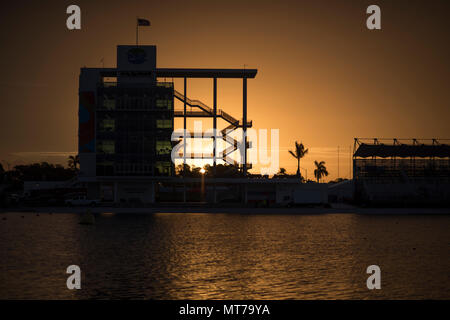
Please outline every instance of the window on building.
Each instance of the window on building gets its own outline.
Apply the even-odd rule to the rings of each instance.
[[[97,146],[97,152],[101,153],[110,154],[114,154],[115,152],[115,144],[114,140],[99,140]]]
[[[166,119],[157,119],[156,122],[157,128],[163,129],[166,128],[172,128],[172,120]]]
[[[106,76],[102,77],[103,84],[104,83],[117,83],[117,77],[111,77]]]
[[[101,120],[99,126],[99,130],[102,132],[114,132],[115,130],[115,121],[116,120],[107,118]]]
[[[172,166],[170,161],[159,161],[155,163],[155,174],[157,175],[166,176],[171,176]]]
[[[171,110],[173,105],[173,104],[171,99],[163,99],[159,98],[161,99],[156,99],[156,107],[159,108]]]
[[[156,141],[156,151],[157,155],[163,155],[170,154],[172,150],[172,146],[170,141]]]
[[[167,100],[163,99],[157,99],[156,102],[156,107],[161,108],[165,108],[167,105]]]
[[[104,95],[103,98],[103,108],[107,109],[108,110],[114,110],[116,107],[116,101],[114,97],[112,96]]]
[[[157,82],[157,85],[158,87],[173,88],[173,82]]]

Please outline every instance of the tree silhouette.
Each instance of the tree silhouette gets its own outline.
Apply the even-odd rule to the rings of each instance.
[[[193,176],[197,178],[202,176],[211,177],[222,178],[239,177],[242,175],[240,171],[238,166],[226,164],[217,164],[216,169],[216,173],[214,176],[214,168],[211,164],[207,164],[202,168],[205,170],[205,174],[200,173],[201,167],[197,167],[194,165],[191,166],[186,164],[186,165],[181,164],[176,167],[176,174],[180,176],[188,177],[192,178]]]
[[[300,159],[304,157],[308,152],[308,149],[305,149],[304,145],[300,141],[300,143],[296,141],[295,144],[295,150],[293,151],[289,150],[289,152],[293,157],[297,159],[297,165],[298,163],[297,170],[297,175],[300,179],[301,178],[300,167]]]
[[[179,164],[176,168],[176,174],[182,176],[190,176],[191,171],[191,167],[187,164]]]
[[[75,155],[75,156],[72,155],[68,157],[68,165],[69,169],[73,170],[74,171],[78,171],[79,169],[79,163],[80,165],[79,159],[79,155]]]
[[[319,161],[315,161],[314,163],[316,167],[315,171],[314,169],[314,174],[317,180],[318,183],[323,176],[328,176],[329,173],[328,172],[325,166],[325,162],[323,161],[317,162]]]
[[[27,165],[16,165],[11,173],[11,179],[23,182],[24,181],[63,181],[68,180],[74,177],[74,171],[71,169],[65,168],[61,165],[57,164],[56,165],[45,162],[35,163]]]

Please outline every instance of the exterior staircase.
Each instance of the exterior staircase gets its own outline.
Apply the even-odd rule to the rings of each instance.
[[[220,131],[222,135],[222,139],[226,142],[230,144],[223,152],[222,156],[224,161],[228,164],[234,164],[234,162],[227,158],[230,154],[238,149],[239,142],[235,139],[230,136],[229,135],[235,130],[243,127],[243,122],[237,119],[220,109],[217,109],[216,117],[221,118],[230,124],[221,130]],[[202,102],[198,100],[192,100],[186,97],[178,91],[174,90],[174,97],[182,102],[186,101],[186,105],[190,106],[191,110],[186,110],[186,114],[184,113],[184,109],[178,109],[174,110],[174,117],[207,117],[209,118],[214,117],[214,110]],[[247,128],[252,127],[252,121],[247,121]],[[247,148],[249,147],[249,143],[247,141]],[[194,108],[197,110],[192,110]]]

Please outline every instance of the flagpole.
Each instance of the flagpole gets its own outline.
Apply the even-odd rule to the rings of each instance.
[[[138,17],[136,17],[136,47],[138,47]]]

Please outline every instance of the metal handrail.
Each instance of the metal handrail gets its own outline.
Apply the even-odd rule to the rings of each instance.
[[[230,133],[239,127],[243,127],[243,120],[240,121],[224,111],[220,109],[218,109],[216,115],[222,118],[231,124],[220,131],[223,133],[222,139],[226,142],[230,143],[230,146],[226,148],[223,152],[223,159],[226,161],[227,156],[238,149],[237,145],[238,141],[232,137],[228,136],[232,141],[227,140],[227,136],[226,133]],[[214,116],[214,110],[206,105],[202,102],[198,100],[192,100],[186,97],[178,91],[174,90],[174,95],[179,101],[184,102],[191,107],[198,107],[203,111],[186,110],[186,114],[193,115],[197,115],[201,116],[207,114]],[[179,109],[174,111],[174,115],[179,116],[184,116],[184,109]],[[252,121],[247,121],[247,127],[252,127]]]
[[[227,121],[235,125],[239,125],[239,121],[227,113],[222,110],[219,110],[219,113],[222,118]]]
[[[179,101],[184,102],[186,98],[186,104],[192,107],[197,107],[207,112],[212,115],[214,114],[214,113],[213,109],[209,107],[202,102],[198,100],[192,100],[186,97],[178,91],[174,90],[174,95]],[[217,111],[217,116],[221,117],[228,122],[234,125],[239,126],[239,120],[236,119],[227,113],[220,109],[218,110]]]
[[[206,111],[206,112],[213,113],[213,109],[212,109],[200,101],[198,100],[192,100],[186,97],[186,103],[190,106],[194,107],[198,107]],[[184,95],[175,90],[174,91],[174,96],[181,101],[184,102],[185,97],[184,96]]]

